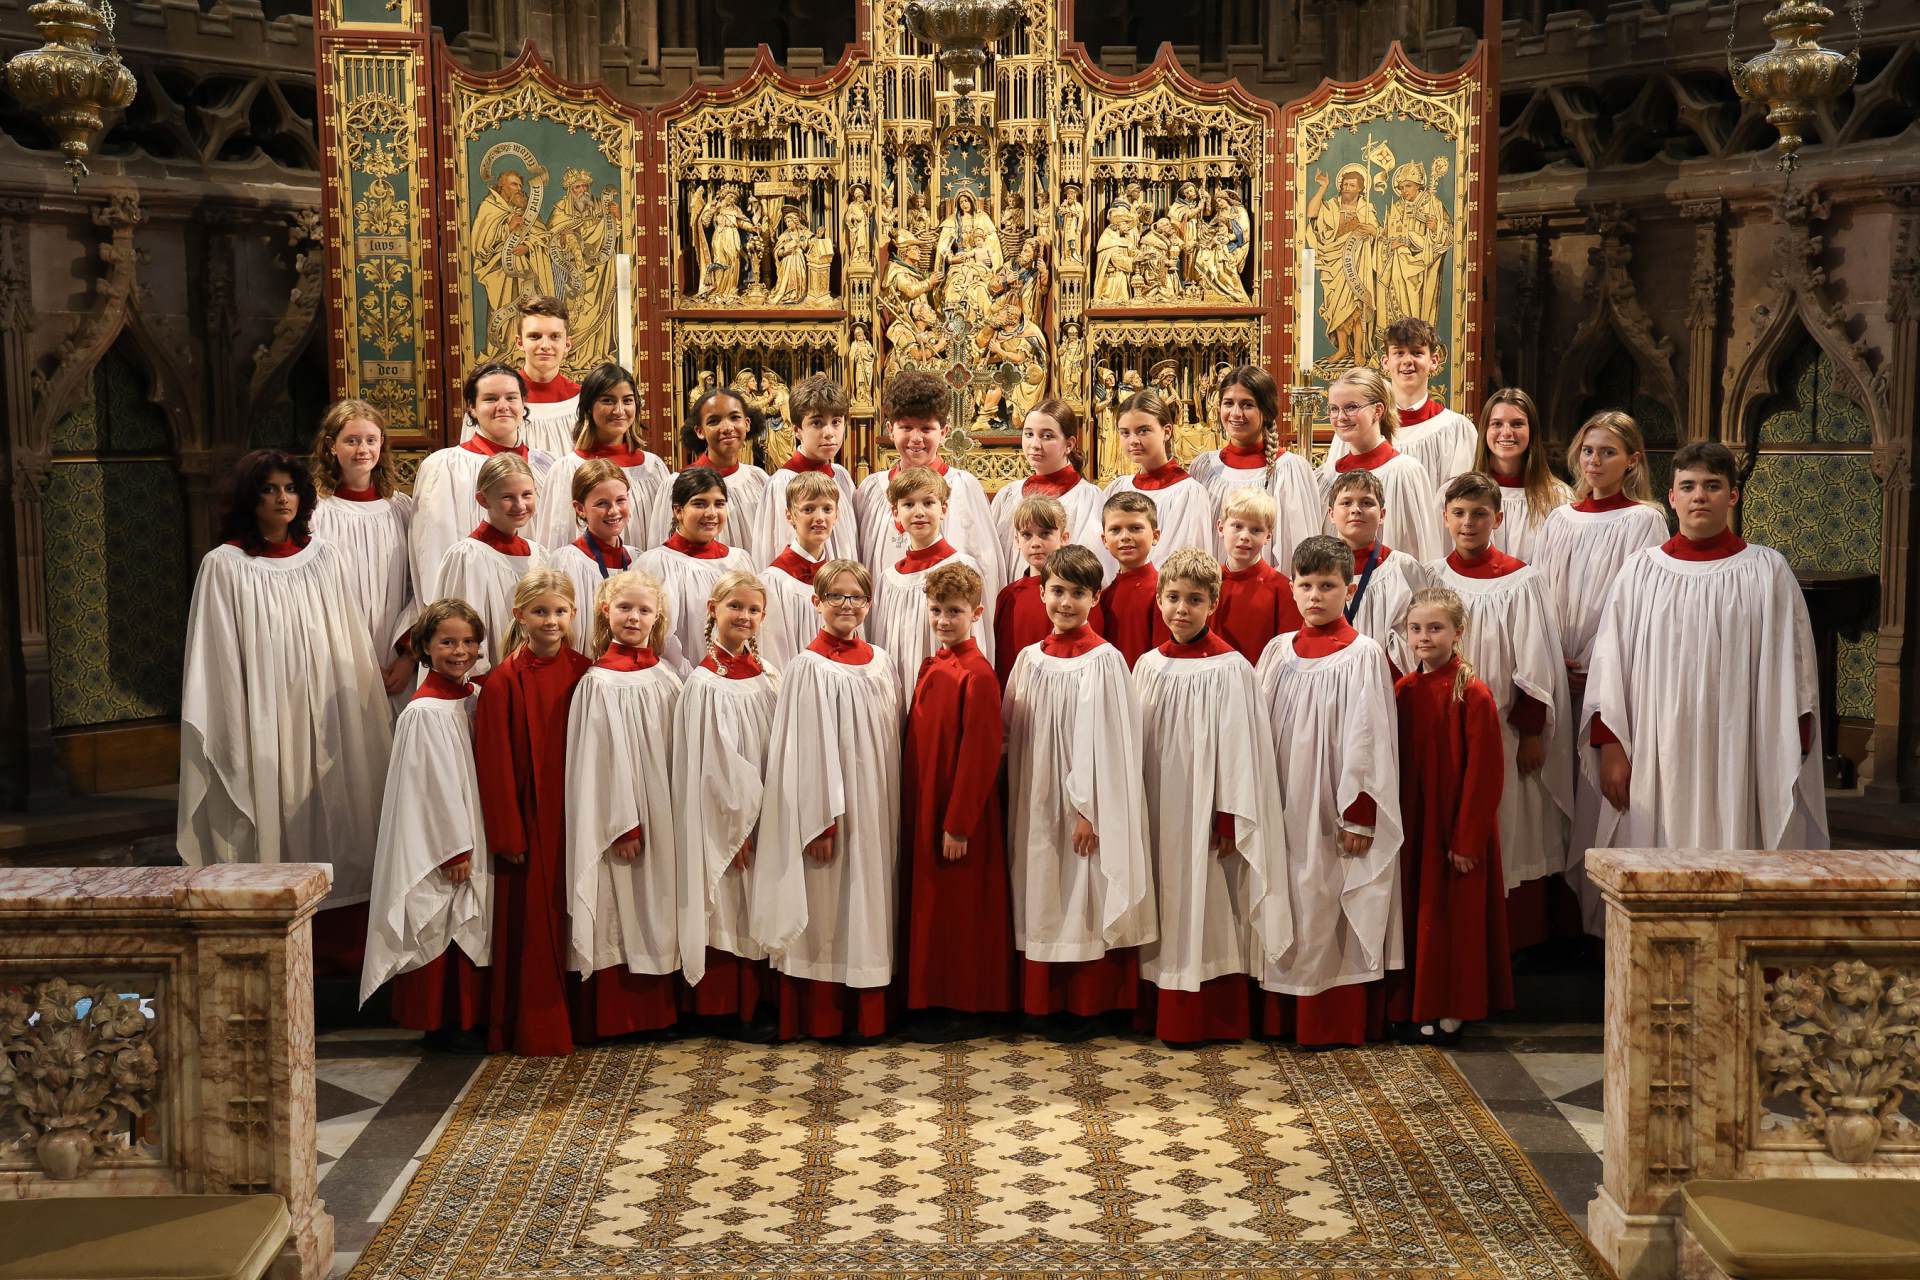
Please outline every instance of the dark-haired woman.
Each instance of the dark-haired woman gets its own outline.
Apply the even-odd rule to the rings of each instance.
[[[512,452],[527,460],[536,479],[553,465],[553,459],[543,452],[530,453],[523,435],[528,419],[526,378],[519,370],[500,362],[485,362],[470,369],[463,384],[464,417],[475,429],[462,444],[434,451],[420,465],[413,488],[415,508],[410,531],[410,559],[416,600],[438,600],[439,568],[448,549],[474,531],[481,520],[474,498],[479,470],[495,453]]]
[[[552,551],[566,546],[582,536],[585,526],[574,505],[574,480],[582,465],[597,458],[609,461],[626,473],[630,517],[623,542],[644,551],[666,535],[650,536],[644,515],[656,504],[663,508],[671,477],[666,461],[645,449],[645,431],[638,417],[639,401],[634,375],[617,364],[607,363],[590,370],[580,387],[573,447],[540,477],[535,517],[527,536]]]
[[[309,535],[316,493],[304,461],[279,450],[259,450],[242,457],[235,471],[216,546],[201,562],[188,621],[182,695],[178,849],[189,866],[225,862],[326,862],[334,865],[330,908],[365,903],[369,895],[380,802],[390,747],[390,715],[364,617],[352,607],[345,556],[335,544]]]
[[[694,467],[676,474],[670,494],[673,531],[660,546],[642,554],[634,565],[659,581],[664,588],[664,604],[670,632],[662,657],[684,678],[705,654],[706,603],[716,582],[729,571],[755,569],[748,552],[725,542],[731,525],[728,490],[722,477],[712,468]]]
[[[709,467],[723,478],[728,492],[729,525],[733,544],[745,551],[770,479],[766,471],[747,460],[750,450],[763,453],[767,427],[764,417],[734,390],[722,387],[705,393],[693,405],[682,430],[682,445],[689,459],[688,468]],[[664,490],[644,512],[650,546],[659,545],[673,530],[672,508]]]

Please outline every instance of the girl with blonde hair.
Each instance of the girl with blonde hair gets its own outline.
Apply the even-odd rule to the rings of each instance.
[[[1393,399],[1384,377],[1372,367],[1357,367],[1340,376],[1328,388],[1328,409],[1334,432],[1346,450],[1337,458],[1330,456],[1319,472],[1323,506],[1336,475],[1357,469],[1370,471],[1381,481],[1385,514],[1380,532],[1381,542],[1422,562],[1445,552],[1441,507],[1433,479],[1419,461],[1395,451],[1392,441],[1399,424]]]
[[[517,589],[530,571],[548,566],[544,548],[521,535],[534,516],[536,485],[530,465],[515,453],[502,453],[491,456],[479,471],[475,495],[484,517],[475,530],[445,551],[435,578],[443,596],[466,600],[486,621],[489,640],[474,671],[482,676],[515,647],[511,623]]]

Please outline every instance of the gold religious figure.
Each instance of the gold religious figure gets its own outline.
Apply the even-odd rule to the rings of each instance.
[[[855,184],[849,190],[848,201],[842,215],[842,226],[848,267],[856,270],[872,268],[874,261],[874,225],[873,210],[867,200],[867,188],[861,184]]]
[[[1323,169],[1314,173],[1315,189],[1305,209],[1307,238],[1314,250],[1322,292],[1320,315],[1335,345],[1328,367],[1355,366],[1368,363],[1373,349],[1378,281],[1377,243],[1382,233],[1375,208],[1367,194],[1369,177],[1366,165],[1351,162],[1338,170],[1335,200],[1325,200],[1329,180]]]
[[[772,290],[766,301],[774,305],[796,305],[804,302],[808,292],[808,248],[814,237],[799,209],[788,207],[782,215],[781,226],[774,244],[776,275]]]
[[[617,286],[614,259],[621,237],[617,188],[608,184],[596,200],[591,192],[592,176],[584,169],[572,168],[562,175],[563,196],[549,218],[547,230],[555,292],[568,307],[568,329],[572,350],[569,363],[583,369],[614,360],[617,337]]]
[[[498,156],[491,151],[482,164],[481,179],[491,179],[491,187],[474,214],[469,235],[475,279],[485,291],[489,308],[485,350],[487,358],[509,360],[517,357],[515,342],[519,303],[523,298],[553,292],[551,265],[547,251],[547,229],[538,221],[548,172],[528,155],[521,155],[531,169],[531,192],[528,175],[515,168],[502,167],[494,177],[491,170]]]
[[[851,340],[848,347],[848,362],[851,373],[850,399],[852,413],[857,416],[871,415],[876,409],[875,372],[877,352],[869,338],[867,326],[856,322],[852,327]]]
[[[1058,393],[1071,406],[1084,413],[1089,406],[1085,380],[1086,349],[1079,322],[1069,321],[1062,326],[1062,333],[1055,359],[1055,386]]]
[[[728,301],[739,298],[743,283],[756,280],[760,229],[742,207],[739,186],[730,182],[722,185],[710,203],[704,186],[696,187],[690,199],[690,216],[696,229],[694,237],[699,278],[694,295],[716,301]]]
[[[1399,165],[1393,172],[1392,183],[1398,199],[1390,206],[1380,247],[1379,275],[1381,296],[1379,314],[1383,325],[1407,315],[1439,325],[1438,297],[1442,270],[1453,241],[1452,219],[1448,209],[1430,187],[1425,166],[1416,161]],[[1448,160],[1443,155],[1433,161],[1433,185],[1447,172]]]
[[[834,303],[831,281],[831,272],[835,254],[833,242],[824,230],[813,235],[805,250],[807,288],[804,302],[808,307],[831,307]]]
[[[1118,305],[1127,303],[1132,295],[1132,283],[1137,255],[1133,233],[1133,217],[1129,207],[1115,204],[1107,212],[1107,227],[1102,231],[1096,250],[1096,266],[1091,301],[1096,305]]]
[[[1077,184],[1069,184],[1064,188],[1058,214],[1060,252],[1063,262],[1084,266],[1085,254],[1086,209],[1081,199],[1081,190]]]

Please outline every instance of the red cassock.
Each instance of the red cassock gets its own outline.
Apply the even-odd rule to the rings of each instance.
[[[1496,702],[1484,682],[1470,679],[1459,702],[1453,696],[1457,657],[1436,671],[1409,673],[1396,684],[1401,770],[1401,804],[1406,833],[1400,860],[1408,968],[1389,976],[1389,1016],[1397,1021],[1430,1022],[1444,1017],[1473,1021],[1512,1006],[1513,998],[1498,819],[1504,769],[1503,744]],[[1473,870],[1461,874],[1451,867],[1448,852],[1475,860]]]
[[[1014,949],[1008,869],[998,777],[1003,738],[1000,685],[972,639],[940,650],[921,665],[903,747],[902,841],[907,876],[906,991],[908,1009],[940,1007],[970,1013],[1008,1012],[1015,1003]],[[944,833],[968,838],[967,855],[951,863],[941,856]]]
[[[1130,670],[1141,656],[1172,639],[1158,609],[1156,598],[1159,573],[1156,565],[1146,564],[1135,569],[1120,571],[1101,594],[1100,607],[1108,626],[1102,637],[1119,649]]]
[[[1210,622],[1211,629],[1256,667],[1268,643],[1277,636],[1296,631],[1303,622],[1292,597],[1290,580],[1274,567],[1261,560],[1247,570],[1224,570],[1219,604]]]
[[[1044,608],[1040,576],[1030,574],[1013,582],[999,592],[994,609],[995,674],[1002,689],[1020,650],[1043,640],[1053,632],[1053,625]],[[1104,617],[1097,603],[1090,613],[1087,624],[1095,636],[1104,635]]]
[[[476,708],[475,741],[478,777],[489,848],[494,857],[494,902],[489,1049],[531,1056],[565,1055],[572,1049],[567,980],[568,936],[564,820],[568,715],[575,687],[592,663],[571,648],[543,660],[523,646],[495,667],[486,680]],[[516,864],[498,856],[502,852],[525,851],[525,861]]]

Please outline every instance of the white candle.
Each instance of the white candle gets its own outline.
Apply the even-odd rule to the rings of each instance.
[[[617,304],[616,311],[618,359],[621,367],[631,371],[633,367],[633,328],[632,256],[626,252],[615,255]]]
[[[1312,310],[1315,255],[1312,245],[1302,245],[1301,253],[1298,294],[1295,319],[1298,332],[1299,367],[1295,381],[1304,385],[1313,364],[1314,314]]]

